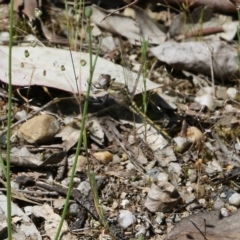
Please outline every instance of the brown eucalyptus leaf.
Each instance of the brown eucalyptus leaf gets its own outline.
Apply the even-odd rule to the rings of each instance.
[[[239,239],[240,230],[239,226],[240,216],[240,209],[234,213],[227,217],[222,217],[219,211],[215,211],[195,214],[185,218],[176,225],[164,240],[174,240],[179,239],[177,240],[196,239],[204,239],[205,228],[206,226],[206,232],[205,239],[212,240],[232,240]],[[199,229],[198,231],[197,226]]]

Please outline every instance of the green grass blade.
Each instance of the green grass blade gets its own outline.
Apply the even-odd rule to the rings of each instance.
[[[90,16],[87,16],[87,23],[89,42],[90,62],[90,68],[89,75],[90,75],[89,79],[89,83],[88,87],[84,104],[83,112],[83,116],[81,126],[80,134],[75,155],[74,163],[73,163],[71,176],[70,179],[69,186],[63,211],[61,219],[56,235],[54,239],[57,240],[59,239],[59,237],[67,212],[70,198],[73,186],[73,180],[75,173],[77,165],[78,158],[82,144],[83,140],[87,116],[89,100],[90,93],[92,81],[94,70],[100,50],[101,42],[100,42],[94,62],[93,63],[92,54],[92,41],[90,21]],[[86,8],[85,13],[85,15],[87,10]]]
[[[11,0],[10,5],[10,10],[9,27],[10,25],[9,32],[9,37],[10,35],[9,42],[9,47],[8,68],[8,74],[9,78],[8,87],[8,113],[7,130],[8,128],[7,135],[7,165],[6,170],[7,190],[7,211],[8,235],[8,239],[12,239],[11,215],[12,210],[11,205],[11,189],[10,174],[11,176],[10,167],[10,159],[11,141],[10,143],[11,133],[10,129],[11,125],[11,119],[12,99],[12,55],[13,35],[13,28],[14,2],[15,1]]]

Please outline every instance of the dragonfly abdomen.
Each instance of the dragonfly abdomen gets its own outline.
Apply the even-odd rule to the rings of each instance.
[[[149,118],[148,119],[147,115],[142,112],[141,109],[140,110],[134,101],[133,101],[129,107],[130,110],[134,113],[138,115],[144,119],[142,120],[144,120],[149,124],[158,132],[165,138],[168,140],[172,140],[172,139],[165,130],[155,123]]]

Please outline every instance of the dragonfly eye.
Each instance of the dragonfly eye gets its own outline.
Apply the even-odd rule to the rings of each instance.
[[[99,86],[104,89],[104,88],[108,88],[110,86],[111,80],[111,76],[107,74],[101,74],[99,77],[98,82]]]

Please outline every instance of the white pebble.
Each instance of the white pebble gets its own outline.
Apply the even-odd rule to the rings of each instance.
[[[213,206],[214,210],[218,210],[224,207],[224,202],[222,200],[218,199],[217,199]]]
[[[24,110],[20,110],[22,111],[18,111],[15,115],[15,119],[17,120],[21,120],[25,118],[26,118],[27,114],[28,113]]]
[[[164,213],[162,212],[158,212],[156,213],[156,217],[155,221],[160,225],[164,220],[166,218]]]
[[[188,169],[188,173],[189,181],[192,183],[196,181],[197,177],[197,173],[196,169]]]
[[[125,229],[126,228],[132,225],[136,220],[135,216],[129,211],[127,210],[120,210],[120,214],[118,218],[118,222],[121,227]]]
[[[121,204],[123,207],[124,208],[129,204],[129,200],[125,199],[123,199],[121,203]]]
[[[156,180],[161,181],[168,181],[168,177],[169,177],[167,173],[163,172],[160,172],[158,176],[158,179]]]
[[[15,189],[19,189],[19,183],[18,183],[11,181],[11,188]]]
[[[236,88],[231,87],[227,89],[227,94],[230,99],[235,99],[238,92]]]
[[[0,35],[0,41],[3,42],[8,42],[9,40],[9,33],[7,32],[1,32]]]
[[[201,206],[205,206],[206,204],[206,200],[203,198],[199,199],[198,201]]]
[[[233,193],[229,199],[229,203],[235,206],[239,206],[240,204],[240,194],[238,193],[234,193],[234,195]]]
[[[88,196],[89,193],[91,189],[91,187],[89,183],[90,182],[83,181],[85,182],[81,182],[77,188],[83,195]]]
[[[222,216],[225,217],[229,216],[228,215],[228,212],[226,208],[221,208],[221,212],[220,210]]]
[[[205,95],[195,97],[194,101],[195,99],[195,103],[196,102],[202,105],[202,106],[206,106],[210,111],[214,111],[217,105],[213,97],[211,97],[213,96],[209,94],[205,94]]]

